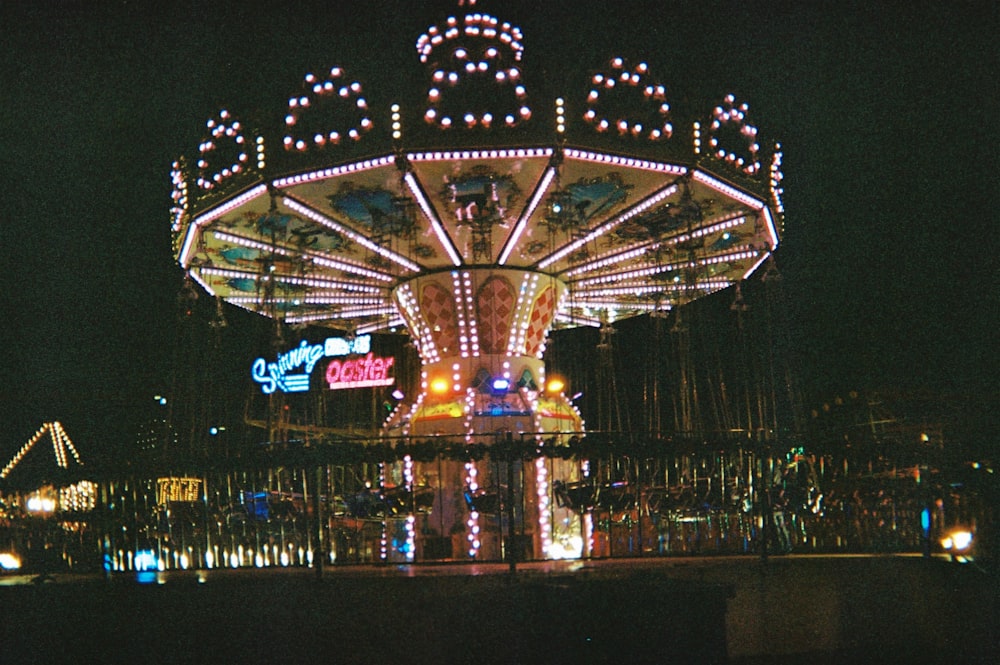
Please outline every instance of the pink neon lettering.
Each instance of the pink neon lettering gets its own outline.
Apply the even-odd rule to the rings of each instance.
[[[383,385],[387,382],[392,382],[388,376],[390,370],[394,363],[394,358],[387,358],[375,357],[370,351],[365,357],[348,360],[334,360],[328,366],[326,372],[326,381],[331,389],[343,387],[363,387],[367,385]]]

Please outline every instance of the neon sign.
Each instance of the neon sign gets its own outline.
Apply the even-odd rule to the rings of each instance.
[[[279,354],[274,362],[268,362],[263,358],[258,358],[253,362],[251,373],[253,380],[261,385],[261,389],[264,394],[271,394],[278,390],[287,393],[308,392],[311,373],[316,365],[323,357],[331,357],[370,354],[370,335],[360,335],[351,340],[343,338],[328,338],[321,344],[311,344],[304,339],[299,345],[284,353]],[[291,373],[299,369],[300,373]],[[372,385],[389,385],[387,384],[368,384]],[[388,359],[390,366],[393,359]]]
[[[389,372],[394,363],[394,358],[375,357],[370,351],[365,357],[353,360],[334,360],[327,366],[326,378],[330,390],[364,387],[385,386],[394,384],[394,377],[389,376]]]

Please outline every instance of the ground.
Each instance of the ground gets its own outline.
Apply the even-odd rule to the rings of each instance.
[[[153,574],[145,585],[133,577],[61,576],[43,583],[0,586],[5,618],[0,629],[2,662],[141,662],[532,663],[765,663],[924,662],[993,663],[1000,654],[997,578],[979,570],[918,557],[771,557],[766,563],[752,556],[524,565],[512,574],[507,566],[352,567],[324,570],[321,579],[313,570],[224,571]]]

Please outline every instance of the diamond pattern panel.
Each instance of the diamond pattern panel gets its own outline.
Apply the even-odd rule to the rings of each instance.
[[[515,307],[515,290],[510,281],[503,277],[494,276],[485,280],[476,295],[476,305],[481,353],[487,354],[499,354],[504,352],[510,329]]]
[[[555,289],[549,286],[536,298],[525,338],[525,349],[526,355],[536,355],[540,351],[554,314],[555,298]]]
[[[420,307],[424,320],[430,330],[436,348],[444,355],[456,353],[458,349],[458,330],[455,303],[450,291],[434,281],[424,286],[421,292]]]

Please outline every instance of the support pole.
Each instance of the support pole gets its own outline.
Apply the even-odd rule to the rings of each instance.
[[[312,493],[313,511],[316,520],[317,536],[317,547],[313,559],[316,577],[318,579],[322,579],[326,553],[326,542],[324,526],[323,503],[320,498],[322,487],[323,465],[317,465],[315,474],[316,480]]]

